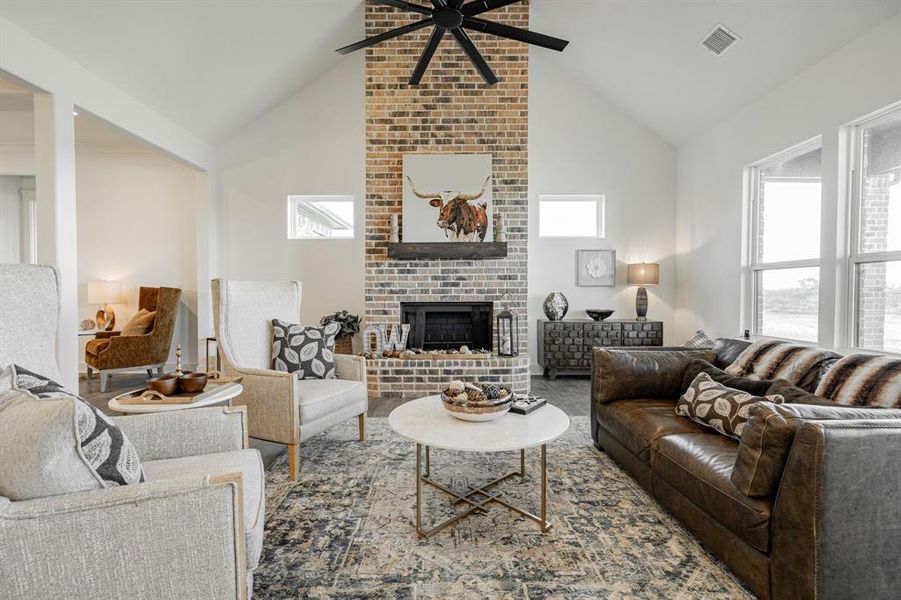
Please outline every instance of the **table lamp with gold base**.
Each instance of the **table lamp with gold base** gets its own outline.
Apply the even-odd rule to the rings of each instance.
[[[98,330],[102,330],[111,331],[115,325],[115,313],[111,305],[122,302],[121,293],[121,283],[117,281],[92,281],[88,283],[88,303],[101,305],[96,314],[95,319],[95,323]]]

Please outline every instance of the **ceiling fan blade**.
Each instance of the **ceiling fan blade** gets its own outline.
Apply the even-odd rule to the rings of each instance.
[[[337,49],[336,52],[343,54],[348,54],[361,49],[371,46],[398,36],[418,30],[433,25],[432,18],[426,18],[365,39],[359,42]]]
[[[437,26],[432,33],[428,42],[424,49],[409,81],[410,85],[415,85],[419,84],[428,67],[428,66],[444,35],[446,29]]]
[[[372,0],[377,4],[392,6],[403,10],[407,10],[427,15],[432,15],[432,9],[424,6],[403,0]]]
[[[463,6],[463,12],[465,16],[473,16],[500,8],[520,1],[522,0],[475,0]]]
[[[437,8],[441,8],[447,6],[448,0],[431,0],[433,5]]]
[[[482,77],[490,85],[494,85],[498,80],[493,72],[466,32],[460,28],[456,28],[451,30],[454,36]]]
[[[471,17],[464,17],[463,27],[538,46],[558,51],[563,51],[569,43],[568,41],[526,30],[479,18]]]

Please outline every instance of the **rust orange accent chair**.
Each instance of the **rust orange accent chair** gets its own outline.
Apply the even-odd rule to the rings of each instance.
[[[89,380],[94,370],[100,374],[102,392],[106,391],[110,375],[115,372],[141,370],[146,369],[150,376],[155,368],[160,374],[169,356],[181,293],[181,289],[162,287],[158,288],[140,287],[138,309],[156,313],[150,331],[139,335],[131,334],[127,325],[122,332],[98,332],[95,339],[88,341],[85,352],[85,361]]]

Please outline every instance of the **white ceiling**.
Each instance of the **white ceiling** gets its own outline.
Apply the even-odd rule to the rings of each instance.
[[[2,0],[0,14],[173,121],[215,144],[309,83],[342,60],[333,50],[362,37],[362,0],[265,0],[261,1],[155,0]],[[674,144],[681,143],[901,11],[901,0],[533,0],[533,29],[572,41],[564,54],[535,50]],[[719,58],[706,52],[698,42],[719,21],[744,38]]]
[[[3,0],[0,4],[0,15],[22,28],[189,131],[215,143],[297,91],[336,64],[341,58],[334,50],[361,37],[363,29],[361,0],[231,0],[227,1],[191,0]]]
[[[901,11],[900,0],[750,0],[724,1],[710,0],[674,1],[534,0],[531,23],[536,30],[572,40],[564,53],[550,57],[554,64],[566,70],[613,103],[675,145],[706,129]],[[699,43],[719,21],[743,38],[719,57],[709,52]]]

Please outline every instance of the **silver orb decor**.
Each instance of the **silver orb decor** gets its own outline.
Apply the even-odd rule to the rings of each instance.
[[[546,298],[544,302],[544,311],[549,320],[554,321],[562,320],[568,312],[569,305],[565,296],[560,292],[551,292]]]

